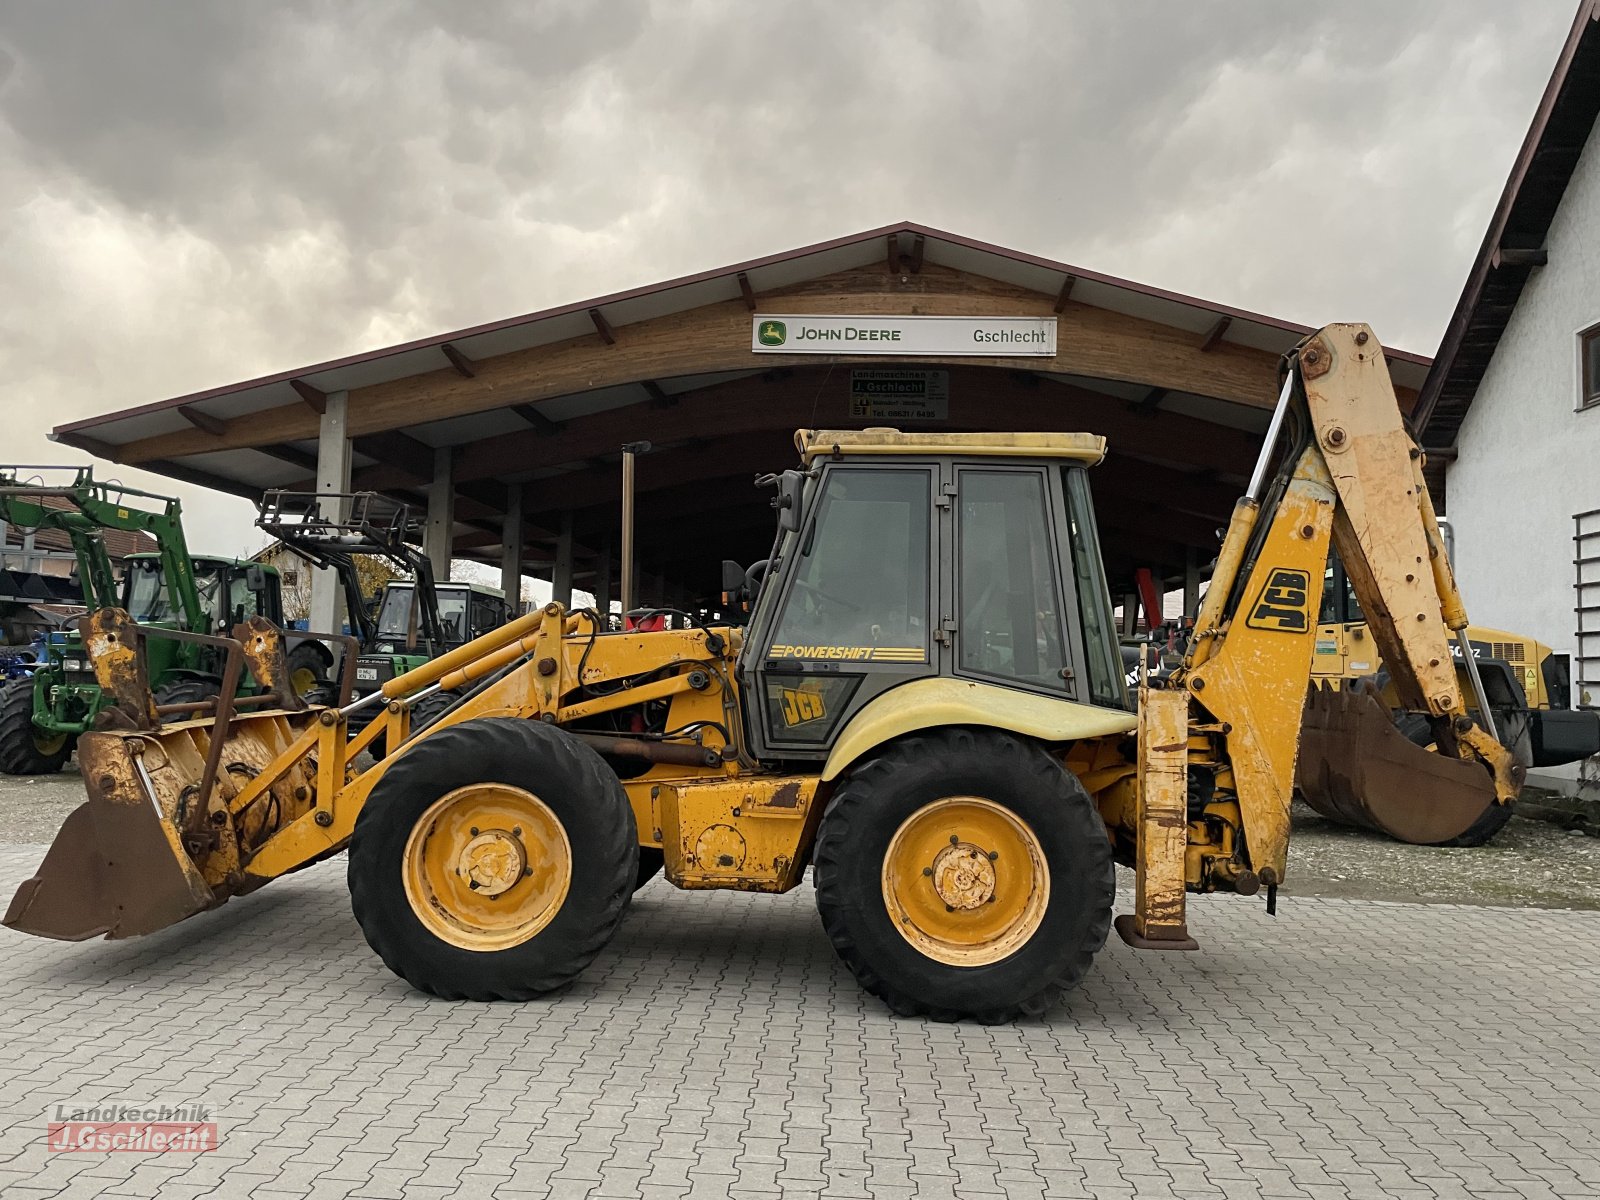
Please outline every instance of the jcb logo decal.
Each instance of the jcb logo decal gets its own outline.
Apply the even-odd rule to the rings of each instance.
[[[1279,568],[1270,570],[1266,582],[1252,607],[1246,623],[1249,627],[1266,630],[1295,633],[1302,633],[1308,630],[1310,622],[1309,603],[1309,574],[1303,570]]]
[[[822,719],[826,715],[822,694],[812,690],[795,688],[784,688],[779,690],[785,724],[792,727]]]

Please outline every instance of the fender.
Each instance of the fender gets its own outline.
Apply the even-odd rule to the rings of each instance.
[[[822,771],[822,781],[830,781],[872,749],[896,737],[925,728],[955,725],[972,725],[996,728],[1048,742],[1063,742],[1135,731],[1139,720],[1134,713],[1032,694],[996,685],[951,678],[928,678],[905,683],[876,697],[851,719],[840,733]]]

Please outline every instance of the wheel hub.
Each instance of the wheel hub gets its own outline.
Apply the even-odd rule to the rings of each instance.
[[[948,908],[960,910],[978,909],[993,900],[997,881],[996,872],[988,852],[969,841],[947,846],[936,855],[932,865],[931,879],[935,891]]]
[[[490,829],[469,840],[459,856],[457,870],[473,890],[488,897],[496,897],[507,891],[523,877],[527,867],[527,854],[519,837],[504,829]]]

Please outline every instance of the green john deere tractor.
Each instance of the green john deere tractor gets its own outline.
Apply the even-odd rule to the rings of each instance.
[[[224,633],[252,614],[282,624],[281,582],[276,569],[247,561],[190,555],[182,526],[179,500],[92,478],[92,468],[0,468],[0,519],[26,529],[65,531],[73,546],[84,603],[90,610],[121,606],[142,624],[200,634]],[[78,736],[89,729],[110,700],[101,692],[76,629],[51,634],[44,657],[30,679],[11,680],[0,687],[0,772],[14,775],[54,773],[69,759]],[[219,653],[212,647],[170,639],[148,641],[146,669],[160,704],[202,701],[215,696],[221,687]],[[333,655],[318,642],[302,641],[290,651],[297,691],[307,691],[327,678]],[[146,533],[156,541],[157,551],[127,556],[119,583],[102,535],[109,530]],[[38,472],[72,471],[70,482],[51,485]]]

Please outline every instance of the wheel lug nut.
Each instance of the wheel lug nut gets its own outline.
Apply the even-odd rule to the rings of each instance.
[[[478,827],[470,827],[470,835],[474,837],[478,836],[480,831]]]
[[[520,826],[513,828],[513,836],[519,838],[522,836],[522,831]]]
[[[472,890],[478,890],[480,886],[479,882],[476,880],[469,880],[469,888]]]
[[[990,851],[987,856],[990,862],[997,861],[999,856],[997,851]]]
[[[954,846],[959,845],[959,836],[955,834],[951,834],[949,840],[951,845]]]
[[[932,877],[933,872],[931,867],[923,867],[922,873],[924,877]]]
[[[947,904],[946,909],[947,912],[954,912],[954,906]]]

